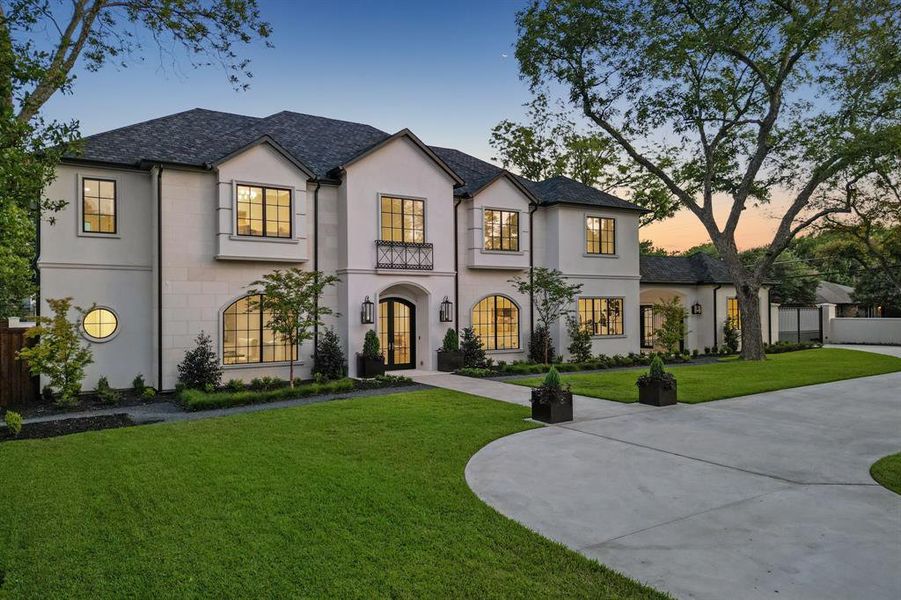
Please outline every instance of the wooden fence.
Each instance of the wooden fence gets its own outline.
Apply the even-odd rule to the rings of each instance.
[[[12,327],[8,319],[0,319],[0,407],[16,406],[35,402],[39,397],[38,380],[30,374],[25,364],[16,358],[16,354],[26,343],[24,336],[28,326],[20,326],[15,322]]]

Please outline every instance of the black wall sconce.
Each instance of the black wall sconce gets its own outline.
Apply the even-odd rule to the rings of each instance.
[[[446,295],[440,305],[439,316],[440,322],[453,322],[453,302],[449,301],[448,297]]]
[[[696,315],[701,315],[702,313],[702,306],[700,303],[696,303],[692,305],[691,310],[691,314]]]
[[[370,300],[369,296],[366,296],[362,304],[361,311],[361,324],[374,324],[374,303]]]

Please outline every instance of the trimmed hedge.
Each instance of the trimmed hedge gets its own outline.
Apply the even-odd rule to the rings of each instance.
[[[256,390],[248,389],[237,391],[227,389],[210,393],[200,390],[182,390],[178,395],[186,410],[197,411],[263,403],[322,395],[413,384],[410,378],[387,375],[364,382],[348,378],[318,383],[305,383],[290,387],[281,387],[265,390]]]
[[[638,354],[634,354],[609,356],[601,355],[591,361],[548,364],[517,362],[509,364],[505,363],[499,363],[489,368],[466,368],[458,370],[455,374],[472,377],[489,377],[507,375],[522,375],[547,373],[553,366],[559,373],[581,371],[601,370],[618,367],[645,366],[649,365],[654,355],[650,354]],[[668,364],[690,362],[690,356],[681,354],[666,355],[660,354],[661,359]]]
[[[781,341],[773,344],[765,344],[765,353],[770,354],[774,354],[822,348],[822,344],[814,342],[793,342]]]

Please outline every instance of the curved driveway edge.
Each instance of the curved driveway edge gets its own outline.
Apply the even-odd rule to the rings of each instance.
[[[901,497],[875,484],[867,472],[872,461],[901,449],[901,372],[701,404],[612,414],[515,434],[490,443],[472,457],[464,475],[473,492],[499,512],[610,567],[681,598],[895,599],[901,596]]]

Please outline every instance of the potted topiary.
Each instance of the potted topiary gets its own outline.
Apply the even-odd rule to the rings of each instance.
[[[463,368],[463,353],[460,349],[458,336],[455,329],[449,327],[444,338],[442,346],[437,353],[437,370],[443,372],[452,372],[457,370]]]
[[[546,423],[556,423],[569,421],[573,420],[573,398],[568,386],[565,390],[561,384],[559,373],[554,366],[547,373],[543,382],[539,387],[532,390],[531,395],[532,418]]]
[[[374,330],[368,330],[364,339],[363,352],[357,354],[357,376],[364,378],[372,378],[377,376],[384,375],[385,371],[384,357],[380,350],[380,345],[378,337]]]
[[[677,403],[676,378],[670,373],[665,372],[663,362],[659,355],[655,355],[651,362],[648,374],[640,375],[636,383],[639,389],[639,403],[660,407],[672,405]]]

